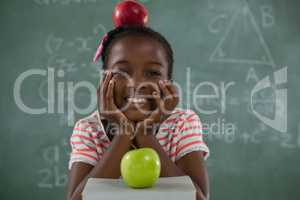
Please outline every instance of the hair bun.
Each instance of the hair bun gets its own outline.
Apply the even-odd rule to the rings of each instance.
[[[148,20],[148,12],[145,6],[137,1],[135,0],[124,0],[116,5],[115,9],[113,13],[113,21],[116,28],[122,26],[147,26]],[[100,43],[94,56],[93,61],[95,64],[97,61],[101,56],[103,52],[103,45],[108,39],[108,34],[105,34]]]
[[[135,0],[124,0],[117,4],[113,13],[113,20],[115,27],[124,26],[147,26],[148,20],[148,12],[145,6],[142,4]]]

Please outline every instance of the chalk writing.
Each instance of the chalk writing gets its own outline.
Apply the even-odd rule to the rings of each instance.
[[[275,25],[274,15],[273,17],[272,13],[273,11],[272,6],[264,5],[265,6],[261,6],[260,8],[262,15],[262,26],[265,28],[269,28]]]
[[[49,189],[57,187],[63,187],[66,185],[67,181],[66,167],[60,167],[62,162],[65,158],[66,156],[68,159],[69,155],[68,148],[67,148],[69,144],[66,139],[62,139],[57,145],[52,145],[47,147],[43,149],[42,154],[42,158],[44,162],[47,167],[38,170],[37,172],[38,178],[37,187]]]
[[[210,57],[210,62],[236,63],[252,64],[259,65],[269,65],[273,67],[275,66],[275,64],[268,47],[266,43],[251,11],[246,1],[244,6],[235,13],[231,19],[227,28],[223,36],[214,50]],[[251,38],[252,42],[259,44],[253,52],[248,52],[253,49],[246,48],[243,52],[239,52],[240,55],[235,55],[235,49],[231,48],[226,48],[226,44],[228,44],[227,46],[238,38],[229,38],[239,34],[249,34],[240,38]],[[238,29],[237,25],[241,26],[240,28],[244,27],[248,27],[254,29],[250,32],[233,32],[240,29]],[[210,31],[214,33],[219,31],[215,28],[211,26]],[[224,18],[224,15],[221,17],[221,15],[216,19],[218,20]],[[244,44],[244,40],[237,43],[240,44]],[[261,52],[257,58],[257,52]],[[253,57],[249,57],[250,54]],[[247,23],[247,26],[244,24]]]

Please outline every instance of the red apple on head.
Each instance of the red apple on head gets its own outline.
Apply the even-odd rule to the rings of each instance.
[[[148,12],[145,6],[142,4],[134,0],[124,0],[116,5],[115,9],[113,13],[113,21],[115,25],[115,27],[117,27],[125,25],[144,26],[146,26],[148,21]]]

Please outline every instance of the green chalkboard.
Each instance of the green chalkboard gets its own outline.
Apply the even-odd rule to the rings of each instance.
[[[211,154],[207,162],[210,179],[211,199],[228,199],[235,200],[300,199],[299,181],[300,177],[300,112],[299,71],[300,27],[299,0],[262,0],[143,0],[150,13],[150,26],[165,35],[173,46],[175,60],[174,81],[180,86],[182,99],[179,106],[193,109],[199,114],[207,134],[204,138],[210,148]],[[29,0],[25,1],[9,0],[2,0],[0,4],[0,23],[1,111],[0,158],[0,200],[23,199],[64,199],[68,172],[67,166],[70,152],[69,139],[75,121],[96,109],[95,89],[99,79],[99,71],[101,64],[92,64],[91,60],[100,38],[112,28],[111,13],[118,0]]]

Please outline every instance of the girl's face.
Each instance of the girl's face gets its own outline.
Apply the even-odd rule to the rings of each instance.
[[[159,80],[168,80],[168,63],[165,50],[161,43],[151,37],[143,36],[125,36],[112,43],[106,62],[107,70],[113,71],[113,79],[115,79],[114,98],[116,106],[124,113],[129,120],[134,121],[140,121],[144,119],[148,116],[149,112],[153,111],[156,107],[154,99],[152,98],[152,94],[155,90],[160,94],[158,83]]]

